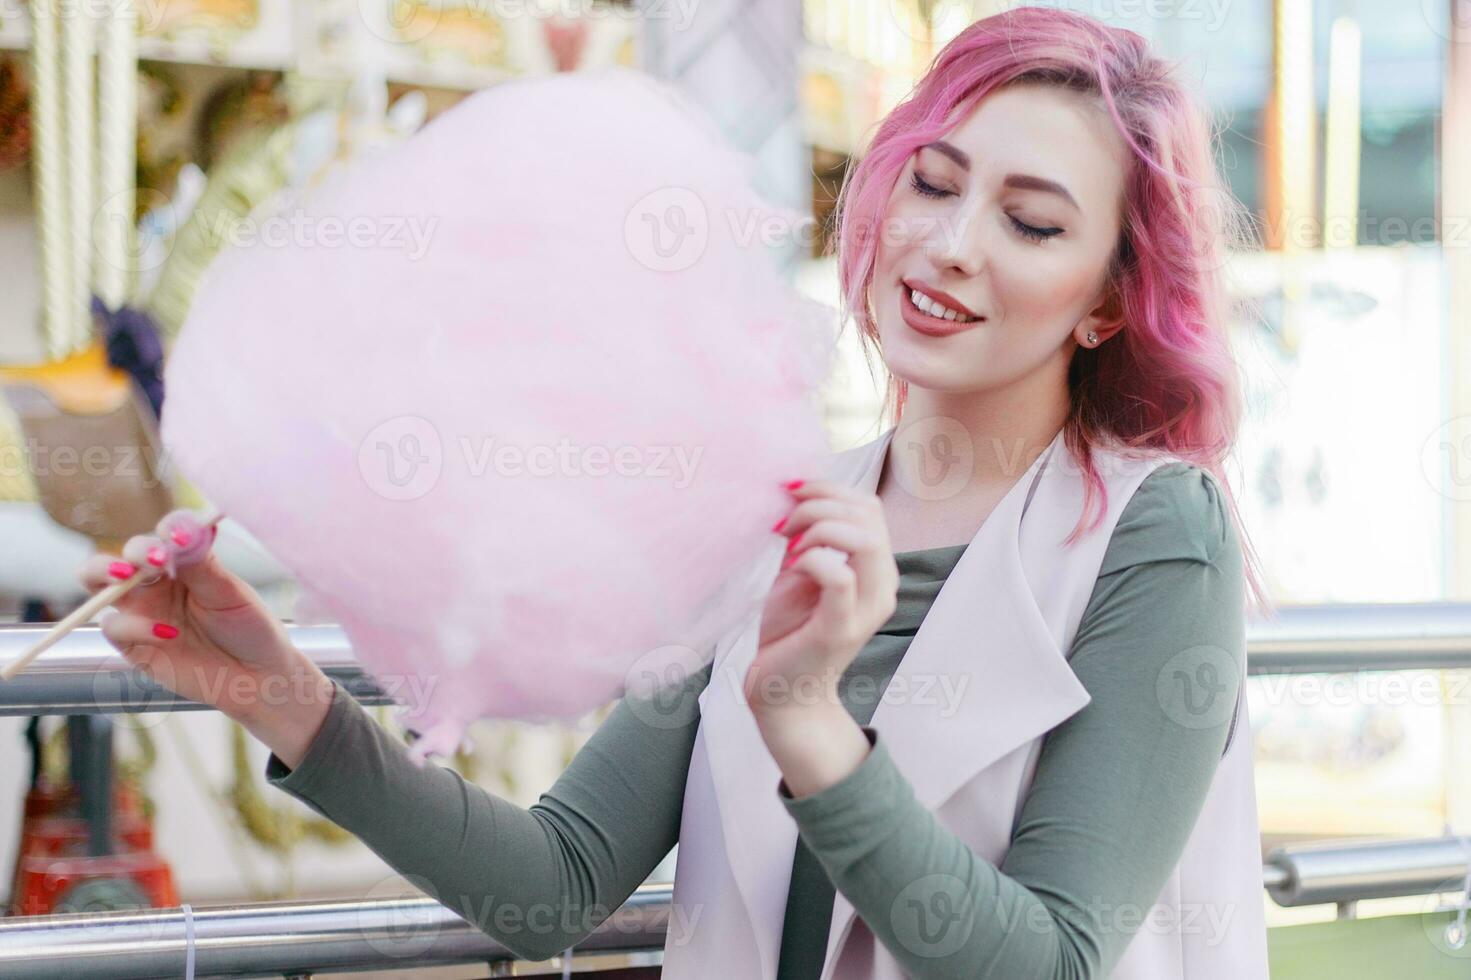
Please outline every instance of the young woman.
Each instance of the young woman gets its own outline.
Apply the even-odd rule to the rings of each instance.
[[[975,23],[944,48],[908,100],[891,112],[843,190],[837,236],[845,305],[888,368],[894,428],[790,485],[793,508],[776,530],[791,540],[764,611],[717,644],[712,664],[652,700],[624,698],[539,803],[524,810],[432,765],[425,768],[290,644],[253,592],[209,555],[130,593],[101,629],[132,663],[187,696],[216,705],[270,747],[269,780],[356,834],[395,868],[520,955],[541,960],[577,943],[680,844],[664,972],[671,977],[1266,978],[1260,856],[1243,689],[1248,552],[1221,469],[1233,444],[1239,402],[1217,274],[1229,225],[1204,112],[1137,35],[1051,8],[1019,8]],[[166,567],[177,524],[169,521],[83,572],[93,590],[145,561]]]

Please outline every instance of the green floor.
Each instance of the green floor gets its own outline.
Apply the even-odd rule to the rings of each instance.
[[[1454,915],[1446,912],[1422,915],[1392,916],[1273,928],[1268,931],[1271,980],[1441,980],[1471,980],[1471,940],[1457,950],[1450,948],[1445,937],[1446,926],[1454,921]]]

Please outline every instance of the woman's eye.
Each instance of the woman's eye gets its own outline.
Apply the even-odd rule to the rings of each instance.
[[[1064,229],[1054,227],[1044,228],[1038,228],[1022,222],[1014,217],[1008,216],[1015,227],[1022,235],[1034,241],[1042,241],[1060,234]]]
[[[1008,215],[1009,219],[1020,234],[1033,241],[1040,242],[1062,233],[1064,229],[1055,227],[1037,228]],[[938,198],[953,196],[954,192],[939,188],[929,183],[916,171],[911,172],[910,184],[915,192],[925,197]]]
[[[926,197],[939,198],[949,196],[952,192],[943,190],[932,185],[923,179],[917,171],[913,171],[911,177],[911,185],[916,192]]]

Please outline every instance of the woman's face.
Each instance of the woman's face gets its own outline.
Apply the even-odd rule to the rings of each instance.
[[[1119,237],[1121,201],[1128,159],[1127,148],[1105,112],[1077,93],[1053,86],[1015,85],[991,93],[945,138],[920,148],[906,164],[887,202],[871,294],[883,356],[891,372],[916,387],[958,393],[1004,386],[1052,366],[1064,381],[1073,348],[1092,328],[1102,342],[1118,328],[1104,307],[1107,264]],[[911,296],[915,288],[958,314],[927,315]]]

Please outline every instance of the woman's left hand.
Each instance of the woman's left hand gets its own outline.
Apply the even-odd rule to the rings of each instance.
[[[788,554],[763,610],[758,652],[744,680],[744,695],[763,727],[785,719],[811,715],[814,706],[829,710],[838,704],[837,681],[871,637],[893,615],[897,602],[898,572],[891,549],[882,504],[877,496],[838,482],[813,479],[789,489],[797,504],[778,530],[789,538]]]

